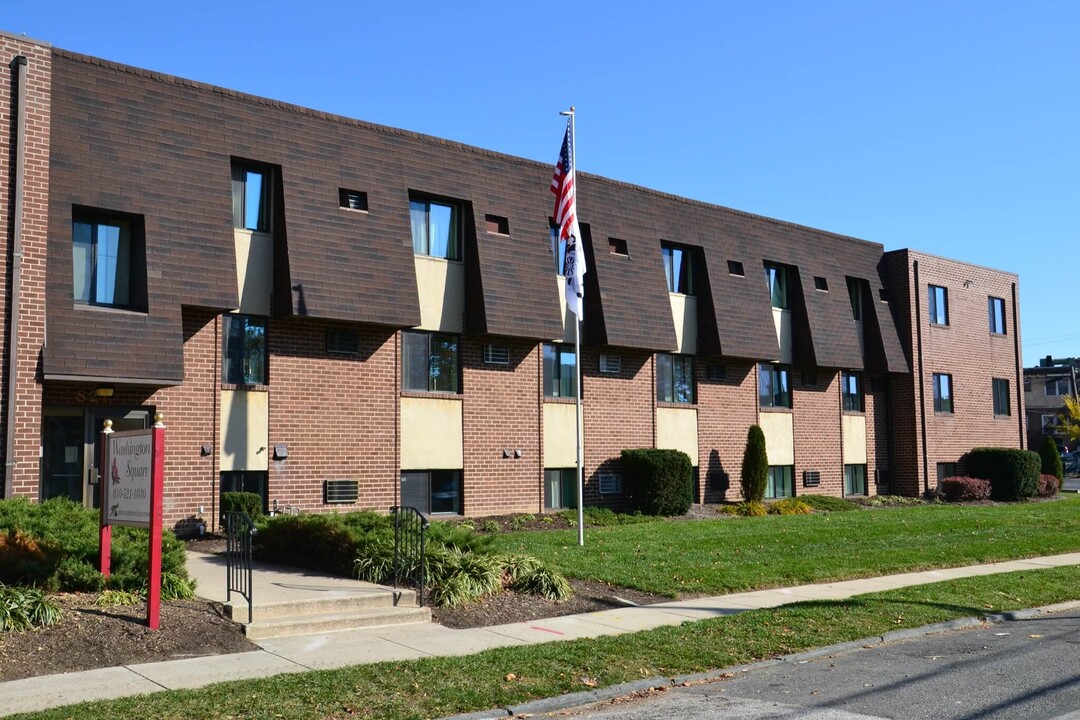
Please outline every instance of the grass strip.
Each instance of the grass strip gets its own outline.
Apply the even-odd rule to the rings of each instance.
[[[469,656],[374,664],[248,681],[224,683],[197,690],[179,691],[68,707],[17,716],[23,720],[83,719],[128,720],[136,716],[167,720],[292,718],[297,719],[375,717],[396,720],[434,717],[498,707],[586,689],[583,677],[601,687],[655,675],[674,675],[714,669],[947,620],[1063,602],[1080,596],[1080,567],[1066,567],[968,578],[860,596],[842,601],[815,601],[619,636],[490,650]]]
[[[854,512],[691,521],[681,520],[587,529],[585,548],[578,548],[576,531],[520,532],[495,535],[498,552],[531,554],[569,577],[589,579],[667,596],[709,595],[967,565],[1080,551],[1080,497],[1072,496],[1054,501],[979,506],[929,505]]]

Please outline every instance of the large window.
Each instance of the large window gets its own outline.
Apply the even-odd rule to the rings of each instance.
[[[1007,416],[1011,415],[1009,392],[1009,382],[1007,379],[993,378],[992,383],[993,401],[994,415]]]
[[[106,215],[97,216],[76,213],[73,222],[73,288],[75,302],[127,308],[131,305],[132,245],[130,221]]]
[[[787,269],[778,265],[765,264],[765,272],[770,294],[772,307],[782,309],[788,309],[788,276]]]
[[[769,364],[760,364],[759,369],[759,399],[761,408],[792,408],[792,397],[790,383],[790,372],[787,367]]]
[[[684,355],[656,354],[656,365],[657,402],[687,403],[694,403],[694,374],[692,357]]]
[[[457,206],[429,200],[415,200],[410,200],[410,216],[414,254],[461,261],[460,232],[460,216]]]
[[[937,413],[953,413],[953,397],[952,376],[948,374],[939,374],[935,373],[933,376],[933,393],[934,411]]]
[[[577,472],[575,467],[565,469],[545,469],[545,509],[577,509]]]
[[[788,465],[786,466],[769,466],[768,468],[765,498],[772,499],[789,498],[793,496],[793,466]]]
[[[456,336],[440,334],[416,332],[402,332],[402,389],[407,390],[452,393],[458,393],[460,389],[459,380],[459,341]]]
[[[693,295],[691,250],[677,246],[664,243],[661,248],[666,279],[669,292]]]
[[[266,319],[244,315],[223,315],[222,376],[220,380],[224,383],[243,385],[262,385],[267,383]]]
[[[857,373],[845,371],[841,373],[841,389],[843,410],[850,412],[863,412],[865,408],[864,405],[864,397],[861,376]]]
[[[548,397],[564,397],[573,398],[577,397],[576,386],[576,358],[572,346],[556,344],[543,344],[543,361],[544,395]]]
[[[862,282],[855,278],[847,277],[847,285],[853,318],[856,321],[862,321],[863,317],[862,306]]]
[[[401,505],[414,508],[425,514],[462,514],[462,491],[461,470],[433,470],[431,471],[402,471],[401,476]]]
[[[867,466],[864,464],[856,465],[844,465],[845,485],[844,492],[846,496],[850,495],[863,496],[867,495],[867,483],[866,474]]]
[[[988,306],[989,330],[991,334],[1006,334],[1005,321],[1005,302],[1003,298],[988,297]]]
[[[929,312],[929,316],[931,324],[942,325],[949,325],[948,300],[948,296],[947,289],[941,286],[929,285],[928,288]]]
[[[234,164],[232,171],[233,211],[235,228],[267,233],[271,232],[270,193],[270,171],[265,168]]]

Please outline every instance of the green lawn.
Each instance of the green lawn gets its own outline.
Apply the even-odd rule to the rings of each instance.
[[[1078,597],[1080,568],[1070,567],[963,579],[856,597],[849,600],[810,602],[620,636],[497,649],[470,656],[377,664],[221,684],[198,690],[169,692],[114,701],[94,703],[17,716],[23,720],[95,719],[110,720],[151,717],[163,720],[288,718],[297,719],[376,717],[392,720],[435,717],[502,706],[586,689],[583,677],[601,687],[646,677],[677,675],[750,662],[764,658],[946,620],[1060,602]]]
[[[989,506],[928,505],[854,512],[691,521],[682,520],[586,529],[586,547],[578,548],[575,531],[501,533],[495,538],[498,551],[533,554],[568,576],[602,581],[663,595],[708,595],[1012,559],[1080,550],[1080,497],[1072,496],[1055,501]]]

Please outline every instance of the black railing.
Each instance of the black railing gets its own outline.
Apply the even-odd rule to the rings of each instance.
[[[414,507],[396,506],[391,508],[390,512],[394,519],[395,540],[394,547],[394,588],[407,584],[418,588],[419,606],[424,607],[425,571],[425,550],[426,532],[429,526],[428,520]]]
[[[252,622],[253,613],[252,606],[253,585],[252,580],[252,536],[258,531],[250,517],[245,513],[237,511],[223,513],[226,536],[227,588],[227,602],[231,602],[231,596],[234,591],[248,601],[248,624]]]

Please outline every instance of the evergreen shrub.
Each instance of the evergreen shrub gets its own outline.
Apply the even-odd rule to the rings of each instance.
[[[991,499],[1003,501],[1013,501],[1033,497],[1037,492],[1042,458],[1036,452],[1011,448],[986,447],[973,449],[967,454],[966,463],[970,476],[989,480],[991,488]]]
[[[622,451],[623,474],[627,484],[634,509],[646,515],[663,516],[685,515],[693,502],[693,467],[689,456],[681,451],[666,449],[630,449]]]

